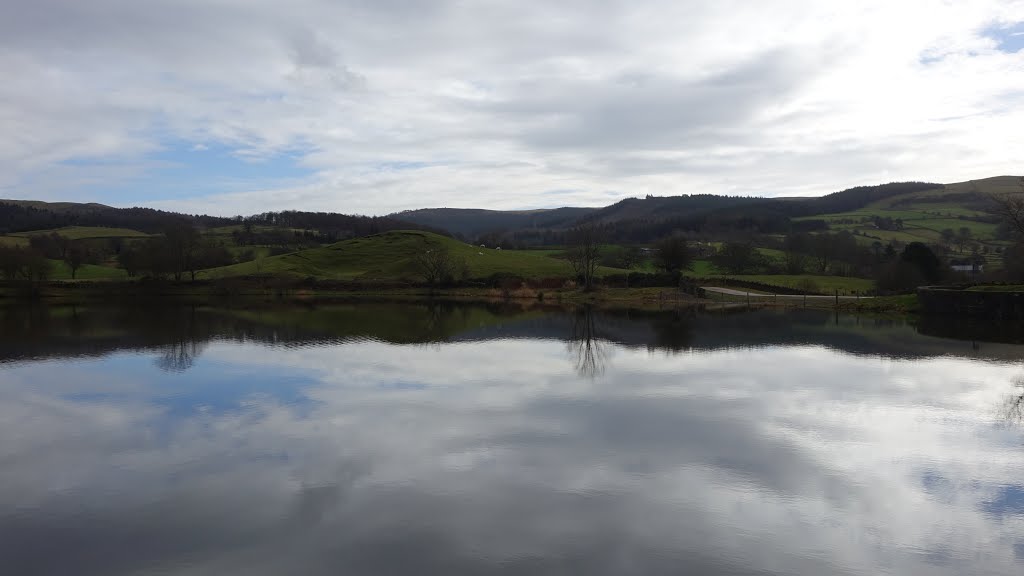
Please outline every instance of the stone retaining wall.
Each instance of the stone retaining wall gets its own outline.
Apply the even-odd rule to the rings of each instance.
[[[1024,322],[1024,292],[995,292],[973,291],[954,288],[932,287],[920,287],[918,291],[918,297],[925,314],[982,318],[1000,322]]]

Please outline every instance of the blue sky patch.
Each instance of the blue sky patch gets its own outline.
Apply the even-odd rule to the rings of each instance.
[[[124,171],[123,177],[111,179],[104,183],[93,183],[86,180],[78,189],[93,195],[91,200],[119,205],[132,205],[142,198],[153,201],[203,197],[221,194],[288,187],[300,184],[315,174],[315,170],[300,164],[306,150],[291,150],[266,157],[244,157],[237,148],[216,144],[174,141],[165,144],[163,148],[138,160],[78,158],[64,161],[60,165],[86,172],[93,171],[98,172],[120,169]]]
[[[1024,49],[1024,21],[1007,27],[993,27],[986,30],[985,35],[996,40],[998,49],[1003,52],[1008,53],[1016,53]]]
[[[179,142],[150,157],[161,165],[150,180],[160,182],[159,187],[166,188],[172,197],[184,194],[188,196],[245,191],[285,185],[307,178],[315,173],[312,169],[299,165],[304,153],[299,151],[281,153],[265,158],[247,158],[239,155],[237,149],[215,144],[196,144]]]

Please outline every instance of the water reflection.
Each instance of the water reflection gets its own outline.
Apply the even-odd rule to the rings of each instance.
[[[457,305],[452,303],[396,304],[363,302],[350,304],[229,309],[194,306],[138,308],[134,307],[92,307],[0,306],[0,363],[49,358],[100,356],[121,350],[160,351],[159,366],[172,371],[188,370],[210,342],[219,340],[295,347],[337,344],[368,339],[396,344],[416,344],[498,340],[508,338],[550,338],[566,342],[581,374],[599,375],[608,357],[603,342],[671,353],[728,348],[815,344],[855,354],[908,358],[953,354],[997,360],[1021,359],[1013,330],[994,329],[988,342],[976,327],[967,326],[956,341],[956,323],[923,318],[917,325],[901,319],[842,316],[837,324],[831,312],[810,310],[701,313],[692,310],[656,312],[521,307],[505,304],[483,305]]]
[[[769,312],[727,316],[416,305],[363,305],[221,310],[198,307],[147,313],[164,327],[149,326],[136,309],[20,310],[2,318],[0,396],[0,559],[15,574],[423,574],[661,574],[1018,574],[1024,565],[1024,432],[993,413],[1020,372],[1020,347],[930,337],[901,321]],[[8,325],[24,328],[26,338],[12,337]]]
[[[580,309],[572,316],[572,330],[570,334],[568,348],[573,357],[577,373],[582,377],[593,378],[603,373],[605,360],[607,355],[605,343],[597,337],[596,320],[596,315],[591,307],[587,306]]]
[[[1024,424],[1024,375],[1016,377],[1013,382],[1013,391],[1007,397],[1004,403],[1002,412],[1006,421],[1012,424]]]

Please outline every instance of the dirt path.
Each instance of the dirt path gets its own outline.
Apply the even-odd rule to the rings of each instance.
[[[836,296],[826,295],[793,295],[771,294],[756,292],[751,292],[729,288],[715,287],[702,287],[706,291],[725,295],[758,298],[789,299],[834,299]],[[874,297],[868,296],[839,296],[839,299],[846,300],[869,299]]]

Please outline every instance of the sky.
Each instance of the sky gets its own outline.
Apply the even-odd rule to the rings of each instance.
[[[0,0],[0,198],[97,202],[231,216],[286,209],[378,214],[427,207],[514,209],[606,205],[631,196],[707,193],[770,196],[819,195],[853,186],[909,179],[949,183],[1024,171],[1024,0],[863,0],[852,2],[797,0],[565,0],[554,2],[515,0]]]

